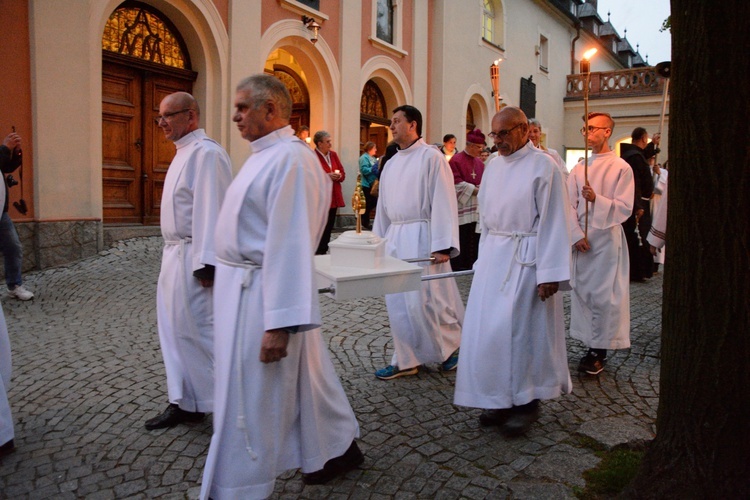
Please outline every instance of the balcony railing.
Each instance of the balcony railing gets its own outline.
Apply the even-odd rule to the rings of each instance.
[[[664,79],[658,76],[653,66],[633,69],[602,72],[594,72],[590,73],[589,98],[596,99],[658,94],[663,93]],[[583,99],[584,74],[567,75],[567,89],[566,100],[574,100]]]

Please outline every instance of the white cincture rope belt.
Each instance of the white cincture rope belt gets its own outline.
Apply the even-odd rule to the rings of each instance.
[[[242,284],[242,288],[239,305],[241,311],[235,338],[235,361],[239,395],[238,402],[237,428],[241,429],[245,440],[246,450],[253,461],[257,460],[258,456],[252,449],[250,442],[250,438],[246,421],[242,357],[243,353],[243,333],[242,329],[246,320],[246,308],[242,308],[242,298],[250,284],[252,275],[254,271],[261,269],[260,265],[248,260],[240,263],[225,260],[217,257],[217,262],[232,267],[245,269]]]
[[[412,219],[410,220],[397,221],[393,221],[392,220],[391,225],[401,225],[420,222],[425,222],[429,223],[429,219]]]
[[[537,232],[512,232],[494,231],[490,230],[488,234],[499,236],[510,237],[513,241],[513,259],[522,266],[529,267],[536,265],[536,259],[526,262],[521,261],[518,254],[520,247],[521,241],[525,238],[537,236]],[[510,277],[513,263],[511,260],[501,288],[502,290]]]

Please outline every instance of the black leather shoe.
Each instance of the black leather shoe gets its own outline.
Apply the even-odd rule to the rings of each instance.
[[[482,412],[479,417],[479,422],[481,426],[500,426],[504,424],[511,415],[511,409],[507,408],[502,409],[487,409]]]
[[[539,418],[539,400],[534,400],[526,405],[514,406],[511,410],[511,414],[503,425],[501,429],[504,434],[509,437],[515,437],[525,434],[530,429],[532,424]]]
[[[165,428],[170,428],[180,423],[189,422],[197,422],[202,420],[205,416],[205,414],[201,412],[190,412],[180,409],[178,405],[171,403],[163,413],[145,422],[145,428],[148,430],[153,430]]]
[[[324,484],[336,477],[356,468],[364,462],[364,456],[354,440],[348,450],[341,456],[328,460],[325,464],[323,469],[310,473],[303,473],[302,478],[303,482],[308,485],[313,485]]]
[[[11,439],[11,440],[7,442],[0,446],[0,457],[2,457],[8,455],[14,451],[15,451],[15,448],[13,439]]]

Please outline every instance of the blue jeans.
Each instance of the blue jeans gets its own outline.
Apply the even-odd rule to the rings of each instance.
[[[4,259],[4,267],[6,283],[9,289],[13,289],[22,284],[21,272],[22,264],[22,255],[23,249],[18,234],[12,221],[7,212],[4,212],[0,220],[0,251],[3,255]]]

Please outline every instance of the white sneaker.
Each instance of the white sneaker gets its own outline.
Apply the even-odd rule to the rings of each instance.
[[[21,285],[17,285],[14,289],[8,291],[9,296],[20,300],[25,301],[31,300],[34,296],[32,292],[28,290]]]

